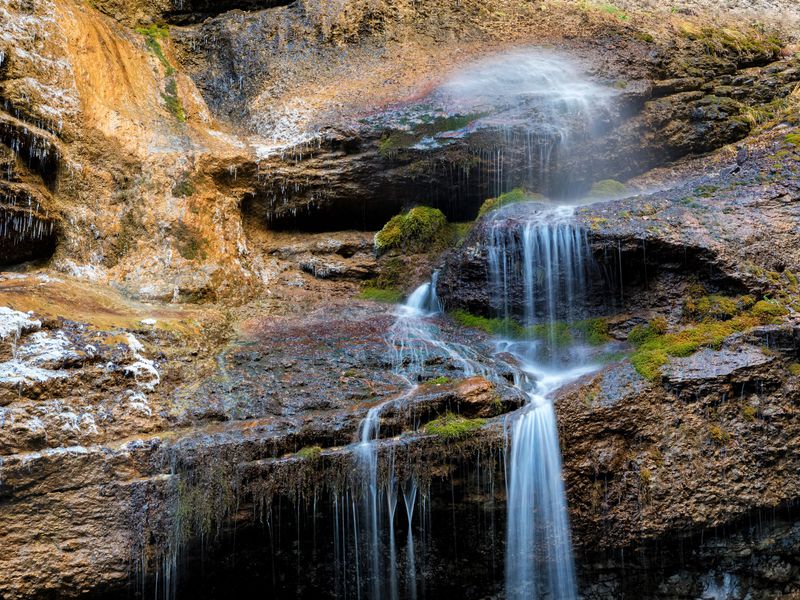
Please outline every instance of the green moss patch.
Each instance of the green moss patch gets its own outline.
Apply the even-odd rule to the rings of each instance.
[[[603,318],[594,318],[570,323],[561,321],[541,323],[526,327],[509,318],[489,318],[473,314],[463,310],[455,310],[450,314],[460,325],[481,330],[493,335],[502,335],[517,339],[537,339],[545,341],[557,347],[564,347],[576,342],[580,342],[594,346],[601,345],[611,340],[608,331],[608,324]]]
[[[382,157],[389,159],[396,157],[401,151],[409,149],[425,138],[434,137],[438,134],[462,129],[474,121],[485,115],[481,113],[423,118],[423,122],[411,124],[409,129],[402,129],[387,131],[380,140],[378,150]]]
[[[671,357],[685,357],[693,354],[702,348],[720,348],[724,340],[735,333],[745,331],[756,326],[778,322],[788,311],[784,306],[775,301],[763,300],[753,303],[750,297],[727,298],[720,296],[708,296],[691,301],[690,307],[695,317],[706,319],[673,333],[666,333],[666,321],[656,320],[645,326],[638,326],[631,331],[627,340],[636,348],[630,359],[636,370],[644,377],[654,381],[662,375],[662,369],[669,361]]]
[[[424,382],[428,385],[445,385],[451,382],[450,377],[442,376]]]
[[[611,179],[594,182],[587,196],[594,198],[611,198],[625,194],[627,191],[627,186],[621,182]]]
[[[418,206],[405,213],[393,217],[375,236],[375,248],[379,255],[393,249],[414,253],[421,253],[437,247],[446,247],[449,243],[452,232],[448,225],[445,215],[438,209],[425,206]]]
[[[630,17],[627,13],[620,8],[614,5],[609,3],[605,3],[599,7],[601,11],[614,17],[622,21],[628,21]]]
[[[314,460],[320,458],[323,449],[319,446],[308,446],[299,450],[296,454],[297,457],[306,460]]]
[[[783,45],[782,41],[775,36],[763,33],[753,28],[743,31],[728,28],[698,27],[685,21],[680,29],[682,35],[701,44],[709,54],[714,56],[739,55],[759,55],[777,58]]]
[[[446,414],[426,424],[424,431],[430,435],[436,435],[445,439],[455,439],[463,437],[481,428],[487,421],[481,418],[470,419],[451,413]]]
[[[528,192],[522,188],[516,188],[495,198],[488,199],[484,202],[479,211],[479,218],[506,205],[529,201],[542,200],[546,199],[541,194]]]
[[[470,313],[464,310],[455,310],[450,314],[456,322],[463,326],[482,330],[493,335],[506,335],[517,338],[522,338],[525,334],[525,328],[515,321],[511,319],[491,318],[484,317]]]
[[[166,78],[164,87],[165,91],[161,95],[167,109],[179,122],[183,123],[186,119],[185,112],[178,94],[177,81],[175,78],[175,69],[169,61],[166,56],[161,45],[161,40],[169,39],[169,31],[166,26],[152,25],[150,26],[137,28],[137,32],[144,36],[146,46],[157,58],[164,68]]]
[[[360,299],[389,303],[398,303],[403,299],[403,295],[402,291],[396,288],[383,288],[368,286],[361,289]]]
[[[789,134],[785,136],[784,140],[789,144],[796,146],[800,146],[800,133],[792,133],[794,134]]]

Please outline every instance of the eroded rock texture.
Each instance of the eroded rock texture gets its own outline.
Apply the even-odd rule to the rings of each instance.
[[[597,270],[596,285],[580,308],[581,317],[605,317],[609,336],[605,368],[556,396],[575,545],[586,558],[582,582],[598,598],[621,597],[622,567],[598,565],[597,549],[619,552],[665,543],[665,565],[680,564],[671,542],[685,541],[710,573],[752,539],[737,532],[723,558],[693,540],[707,528],[729,524],[797,500],[799,77],[794,4],[739,7],[727,14],[706,2],[684,2],[673,12],[641,1],[620,2],[622,13],[585,3],[0,0],[0,597],[15,598],[151,594],[165,579],[203,567],[204,551],[224,565],[237,534],[260,560],[260,526],[326,523],[330,531],[331,497],[362,485],[354,448],[369,408],[388,401],[381,422],[381,478],[390,459],[402,478],[416,476],[438,522],[429,562],[437,593],[480,597],[500,591],[507,422],[526,400],[513,385],[521,367],[487,335],[444,314],[429,318],[447,343],[467,348],[473,370],[440,347],[427,356],[412,383],[399,376],[394,309],[358,297],[365,293],[396,300],[439,269],[439,293],[447,308],[498,316],[488,285],[486,236],[497,215],[480,218],[445,253],[376,255],[373,233],[397,212],[416,203],[440,207],[452,221],[474,219],[483,201],[519,185],[555,200],[584,195],[599,180],[627,180],[620,196],[574,209],[574,225],[584,233]],[[446,93],[454,75],[476,68],[495,55],[545,57],[556,48],[606,99],[587,130],[584,115],[567,114],[560,129],[543,127],[542,114],[498,101],[483,107],[461,105]],[[726,298],[747,296],[781,310],[722,339],[665,359],[656,376],[645,377],[624,354],[633,327],[655,322],[673,332],[690,324],[687,300],[701,293]],[[752,577],[774,583],[765,594],[798,592],[793,524],[776,524],[780,545],[760,544]],[[279,585],[286,598],[333,591],[332,575],[304,552],[314,541],[277,540],[276,566],[296,571],[301,557],[310,565],[307,580],[292,574]],[[703,594],[705,572],[642,587],[657,593]],[[450,412],[470,421],[468,435],[449,438],[427,429]],[[502,208],[508,223],[530,217],[531,203]],[[762,26],[741,22],[741,9],[755,10]]]

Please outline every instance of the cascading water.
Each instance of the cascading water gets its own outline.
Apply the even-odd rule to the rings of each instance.
[[[494,309],[504,318],[520,321],[529,335],[527,339],[497,340],[497,352],[513,355],[519,364],[513,368],[516,386],[529,398],[527,407],[509,419],[506,463],[508,508],[506,574],[506,598],[548,598],[566,600],[577,597],[577,592],[555,414],[549,395],[562,385],[595,369],[585,348],[574,346],[567,353],[559,345],[560,322],[578,318],[596,272],[586,232],[573,223],[574,208],[525,204],[514,207],[513,216],[499,210],[489,228],[487,250]],[[357,597],[398,599],[399,593],[394,516],[400,494],[404,498],[408,522],[404,597],[416,598],[417,589],[412,522],[418,492],[415,480],[399,487],[391,459],[388,477],[379,486],[378,453],[381,412],[412,395],[432,355],[442,356],[465,376],[478,374],[496,377],[469,346],[443,341],[434,316],[441,311],[434,274],[431,282],[420,286],[398,310],[388,336],[394,373],[408,382],[407,393],[370,409],[361,426],[357,452],[363,479],[359,520],[355,515],[356,503],[352,503],[354,528],[362,527],[361,548],[356,548]],[[441,90],[474,111],[483,106],[505,106],[504,122],[508,147],[516,146],[520,123],[512,121],[516,114],[524,122],[526,146],[521,150],[542,167],[557,146],[566,144],[577,120],[589,124],[593,106],[601,105],[609,93],[582,80],[568,64],[554,56],[524,53],[492,61],[447,83]],[[497,149],[496,193],[508,187],[504,179],[503,149]],[[388,541],[387,561],[383,549]]]
[[[549,167],[557,160],[581,152],[583,144],[601,129],[599,115],[604,113],[613,91],[596,85],[582,76],[573,64],[557,54],[535,49],[525,49],[507,53],[482,61],[454,76],[435,92],[446,100],[446,104],[464,114],[483,115],[473,125],[473,129],[493,132],[494,142],[471,149],[488,168],[486,189],[496,197],[517,186],[538,190],[548,196],[567,196],[578,191],[567,178],[552,178]]]
[[[569,207],[546,208],[530,203],[515,212],[529,215],[524,219],[507,220],[500,212],[491,225],[488,254],[490,281],[495,297],[495,307],[502,316],[522,318],[529,334],[525,340],[499,340],[497,349],[517,357],[525,376],[516,383],[529,397],[528,407],[510,419],[507,464],[507,497],[506,596],[513,599],[548,598],[569,599],[577,596],[565,494],[561,474],[560,451],[554,407],[547,396],[566,383],[597,368],[587,358],[587,353],[578,348],[564,353],[557,335],[561,328],[558,319],[574,320],[593,274],[593,261],[586,234],[572,220],[573,209]]]
[[[387,338],[393,358],[393,372],[407,382],[406,391],[400,396],[371,408],[360,426],[356,455],[361,469],[362,485],[358,516],[353,502],[353,526],[361,528],[361,537],[355,532],[356,597],[398,599],[401,587],[397,567],[397,554],[395,530],[395,513],[402,494],[408,523],[403,589],[407,598],[417,598],[417,581],[414,542],[412,527],[414,511],[417,505],[418,483],[412,478],[401,487],[395,476],[393,457],[388,458],[388,472],[382,486],[379,480],[379,457],[380,421],[382,412],[412,395],[418,387],[416,382],[425,367],[426,359],[435,351],[446,356],[463,369],[465,375],[472,374],[478,364],[472,357],[476,354],[466,347],[447,344],[439,338],[437,329],[432,319],[442,310],[436,292],[437,273],[430,281],[420,286],[409,297],[406,303],[397,308],[396,318]],[[336,506],[346,503],[343,499],[336,499]],[[388,550],[387,560],[383,560],[385,546]]]

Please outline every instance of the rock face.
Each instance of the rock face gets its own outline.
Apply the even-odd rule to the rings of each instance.
[[[412,383],[397,374],[396,310],[356,298],[364,282],[376,284],[397,264],[374,253],[372,231],[405,206],[420,202],[437,205],[453,219],[472,219],[484,200],[518,184],[558,198],[584,194],[597,179],[626,179],[633,195],[575,208],[571,223],[585,237],[598,277],[581,312],[609,316],[609,333],[620,340],[656,314],[679,324],[684,297],[698,282],[713,292],[781,298],[789,308],[774,325],[742,331],[691,355],[669,358],[658,381],[647,381],[623,358],[557,397],[574,539],[588,559],[598,545],[620,551],[669,539],[691,540],[698,531],[797,499],[798,332],[793,301],[800,264],[797,121],[791,114],[800,72],[788,20],[772,34],[735,28],[723,18],[712,28],[704,5],[696,15],[640,11],[642,2],[626,1],[623,15],[584,3],[385,1],[134,0],[0,0],[0,267],[0,345],[0,598],[148,594],[187,564],[197,567],[208,542],[225,556],[228,540],[259,531],[254,522],[297,524],[308,503],[333,537],[331,497],[362,485],[354,448],[369,410],[384,403],[377,455],[404,480],[414,474],[437,522],[459,515],[457,526],[437,529],[429,563],[436,595],[478,597],[499,592],[506,421],[526,400],[512,384],[521,369],[483,333],[460,326],[446,314],[428,318],[440,337],[469,351],[471,370],[441,347],[427,355]],[[499,93],[484,105],[466,102],[452,71],[479,73],[479,85],[498,65],[485,57],[500,53],[523,65],[533,44],[559,46],[603,94],[578,94],[583,107],[543,115],[540,89],[521,107]],[[441,262],[439,294],[448,307],[495,315],[487,280],[487,236],[497,220],[483,217],[441,261],[435,253],[403,257],[398,287],[414,287]],[[796,532],[787,526],[780,551],[756,553],[759,574],[794,593]],[[331,573],[281,584],[285,597],[331,593]],[[295,574],[306,544],[284,536],[270,556]],[[468,435],[443,436],[427,425],[452,413],[472,423]],[[702,586],[690,575],[661,589],[689,596]],[[525,219],[530,204],[505,208],[507,224]],[[664,162],[721,148],[715,154],[664,166]],[[612,582],[595,597],[619,597]],[[756,131],[740,148],[723,148]]]
[[[756,506],[777,507],[797,497],[797,456],[795,424],[800,391],[796,376],[786,376],[788,365],[797,360],[798,330],[787,329],[759,332],[770,339],[769,346],[752,346],[746,337],[729,341],[719,350],[709,350],[672,362],[659,385],[643,384],[629,365],[613,366],[576,389],[564,391],[557,402],[568,493],[576,539],[587,548],[620,548],[661,538],[667,531],[676,536],[734,521]]]
[[[672,183],[665,191],[577,207],[573,219],[573,224],[587,235],[598,270],[584,308],[595,314],[608,314],[622,307],[647,309],[671,304],[678,309],[685,294],[683,279],[689,273],[713,288],[760,293],[790,283],[791,274],[800,268],[795,223],[798,217],[797,201],[800,191],[793,173],[800,157],[795,146],[779,135],[760,140],[742,166],[721,156],[711,162],[708,173]],[[461,248],[447,256],[440,279],[439,294],[449,307],[463,307],[480,314],[490,313],[493,303],[489,281],[489,241],[493,227],[515,227],[548,209],[547,205],[527,204],[511,205],[477,222]],[[785,249],[778,258],[770,248],[776,243]]]

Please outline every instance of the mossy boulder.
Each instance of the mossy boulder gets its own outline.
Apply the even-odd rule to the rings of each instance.
[[[594,198],[612,198],[620,196],[626,193],[627,187],[621,182],[611,179],[594,182],[589,192],[588,196]]]
[[[449,242],[450,233],[446,217],[439,209],[423,206],[419,206],[392,218],[375,236],[374,240],[376,252],[380,255],[390,250],[399,250],[409,253],[419,253],[428,251],[438,246],[443,247]]]
[[[529,192],[521,188],[516,188],[495,198],[487,199],[483,204],[479,210],[479,218],[504,206],[517,203],[529,201],[544,200],[545,198],[541,194]]]

